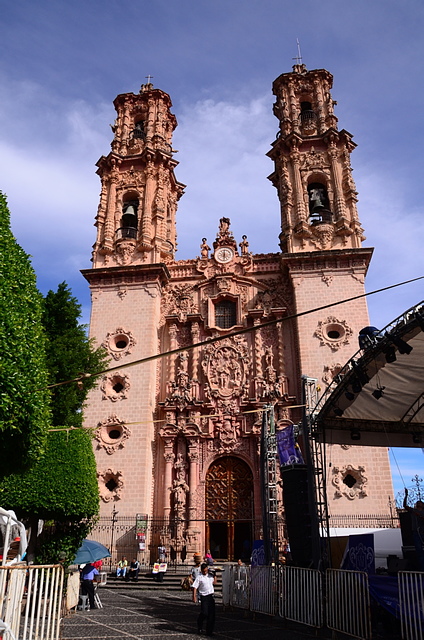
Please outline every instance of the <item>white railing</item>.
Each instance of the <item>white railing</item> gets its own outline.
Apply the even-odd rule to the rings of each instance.
[[[326,573],[327,598],[326,611],[326,618],[328,628],[365,640],[371,639],[371,627],[370,604],[368,581],[368,575],[363,572],[328,569]]]
[[[279,608],[278,612],[281,617],[299,623],[318,628],[324,626],[323,608],[322,575],[320,571],[311,569],[292,567],[288,566],[280,568],[279,603]]]
[[[277,590],[278,586],[277,573],[277,569],[272,566],[253,566],[250,571],[250,610],[256,612],[271,615],[276,615]]]
[[[0,566],[0,618],[7,626],[3,636],[4,640],[55,640],[59,639],[64,573],[62,565],[15,565],[13,566]]]
[[[421,640],[424,636],[424,572],[398,572],[399,601],[402,636],[402,640]]]

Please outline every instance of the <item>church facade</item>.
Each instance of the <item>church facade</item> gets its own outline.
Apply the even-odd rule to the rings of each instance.
[[[140,92],[119,95],[114,103],[117,112],[110,154],[101,158],[97,166],[102,185],[91,268],[83,272],[90,285],[92,300],[90,336],[110,354],[110,368],[90,395],[86,413],[86,426],[94,429],[102,516],[111,516],[114,508],[127,517],[137,516],[147,532],[146,552],[160,542],[187,555],[210,548],[216,558],[233,559],[248,555],[253,541],[261,536],[260,441],[263,405],[273,405],[277,431],[300,423],[302,415],[302,376],[314,377],[322,390],[358,348],[358,331],[369,323],[365,297],[312,313],[308,311],[362,294],[372,249],[361,247],[364,238],[356,207],[357,196],[349,158],[354,146],[351,134],[338,128],[331,91],[333,78],[327,70],[308,71],[304,65],[295,65],[292,72],[281,75],[273,84],[275,114],[279,122],[279,132],[268,155],[275,164],[270,179],[279,194],[281,222],[280,253],[257,254],[245,235],[234,239],[229,218],[217,219],[217,233],[212,242],[201,238],[199,255],[189,260],[175,260],[177,203],[185,188],[176,178],[171,136],[177,124],[169,96],[149,83],[142,85]],[[387,449],[333,444],[327,444],[327,491],[330,516],[387,516],[393,491]],[[280,517],[284,520],[284,508],[279,500]],[[161,523],[154,530],[145,523]]]

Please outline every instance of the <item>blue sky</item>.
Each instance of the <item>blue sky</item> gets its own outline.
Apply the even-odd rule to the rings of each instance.
[[[14,0],[0,0],[0,189],[7,194],[12,215],[12,229],[23,248],[31,255],[43,294],[65,279],[83,306],[85,320],[89,317],[89,293],[79,270],[89,267],[100,184],[94,166],[100,156],[109,152],[114,111],[112,101],[118,93],[137,92],[149,73],[154,85],[170,93],[179,124],[174,139],[178,179],[188,186],[178,208],[178,258],[198,256],[202,236],[214,240],[220,216],[230,216],[235,237],[247,234],[252,252],[278,251],[279,210],[276,192],[267,178],[273,163],[265,156],[278,128],[272,112],[272,80],[291,69],[298,37],[304,62],[308,68],[327,68],[334,76],[333,96],[340,127],[351,132],[358,147],[351,156],[359,196],[358,211],[367,236],[365,246],[376,247],[367,280],[367,291],[423,275],[424,209],[422,158],[424,72],[424,5],[421,0],[381,1],[313,0],[149,0]],[[422,281],[369,298],[371,323],[380,328],[424,297]],[[423,475],[424,457],[421,450],[395,450],[394,477],[396,489],[402,488],[397,465],[407,486],[416,473]]]

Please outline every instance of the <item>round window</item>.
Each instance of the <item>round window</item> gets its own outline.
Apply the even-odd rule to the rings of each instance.
[[[345,330],[343,326],[342,325],[334,324],[330,324],[325,327],[325,331],[326,335],[329,340],[339,340],[344,338],[345,334]]]

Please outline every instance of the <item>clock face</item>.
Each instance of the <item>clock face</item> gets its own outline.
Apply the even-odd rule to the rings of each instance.
[[[233,250],[227,247],[220,247],[215,253],[215,258],[218,262],[223,263],[227,263],[233,259],[234,255]]]

